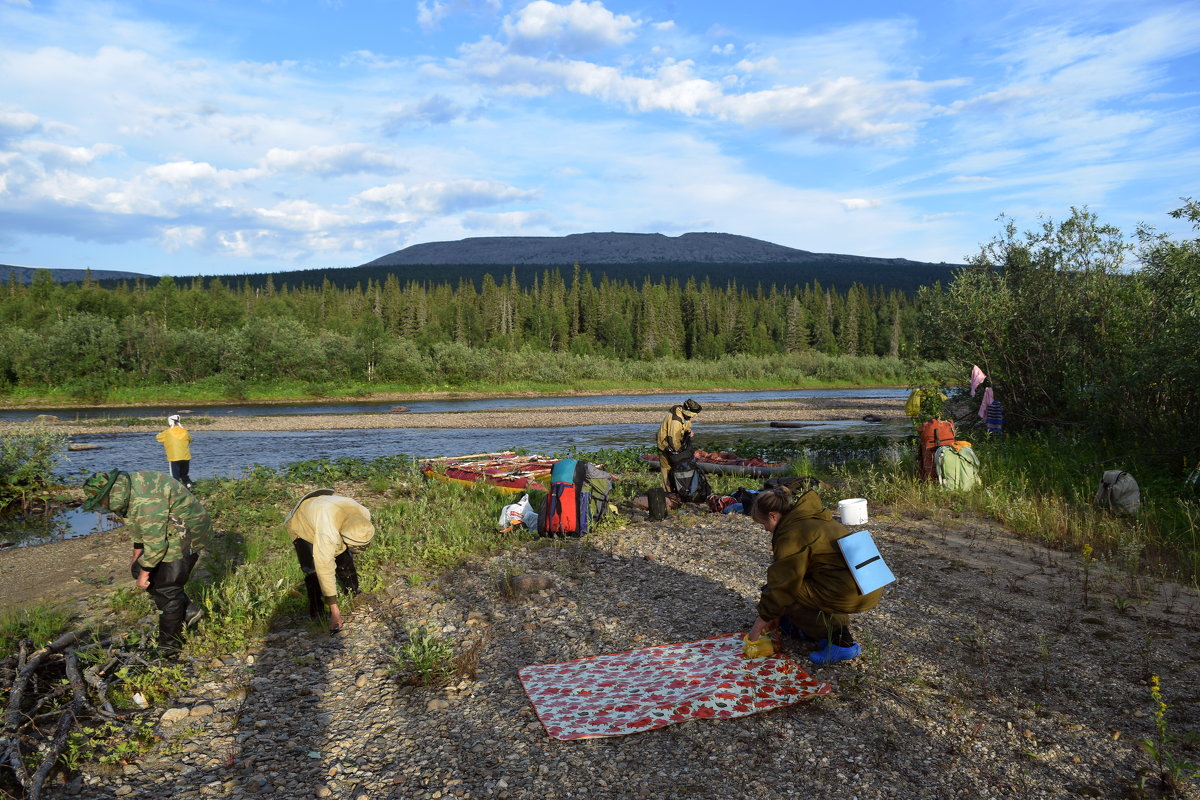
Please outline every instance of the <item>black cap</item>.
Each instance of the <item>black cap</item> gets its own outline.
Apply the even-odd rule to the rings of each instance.
[[[682,406],[684,410],[695,414],[699,413],[702,409],[701,405],[693,399],[688,398]]]

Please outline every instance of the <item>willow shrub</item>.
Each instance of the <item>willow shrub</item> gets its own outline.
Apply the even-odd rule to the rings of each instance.
[[[66,445],[66,436],[42,426],[33,425],[19,427],[0,434],[0,509],[6,507],[16,499],[48,488],[54,483],[53,474]]]

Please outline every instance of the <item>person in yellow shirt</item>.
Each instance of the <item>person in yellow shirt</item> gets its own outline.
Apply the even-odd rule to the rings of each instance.
[[[169,428],[157,434],[156,439],[164,445],[167,459],[169,463],[171,476],[180,482],[190,491],[193,487],[189,474],[191,455],[190,450],[191,434],[181,425],[179,414],[168,416]]]

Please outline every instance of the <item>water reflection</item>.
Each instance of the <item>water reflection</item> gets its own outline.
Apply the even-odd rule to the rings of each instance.
[[[9,518],[0,522],[0,550],[9,548],[42,544],[76,538],[113,529],[119,525],[115,517],[95,512],[85,512],[78,508],[57,508],[48,513],[31,514]]]

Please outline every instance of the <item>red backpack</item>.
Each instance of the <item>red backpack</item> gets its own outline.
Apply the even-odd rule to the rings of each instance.
[[[919,473],[921,477],[932,480],[936,480],[936,471],[934,463],[934,454],[938,447],[953,444],[956,438],[954,422],[938,419],[933,419],[920,426],[918,433],[918,457]]]

